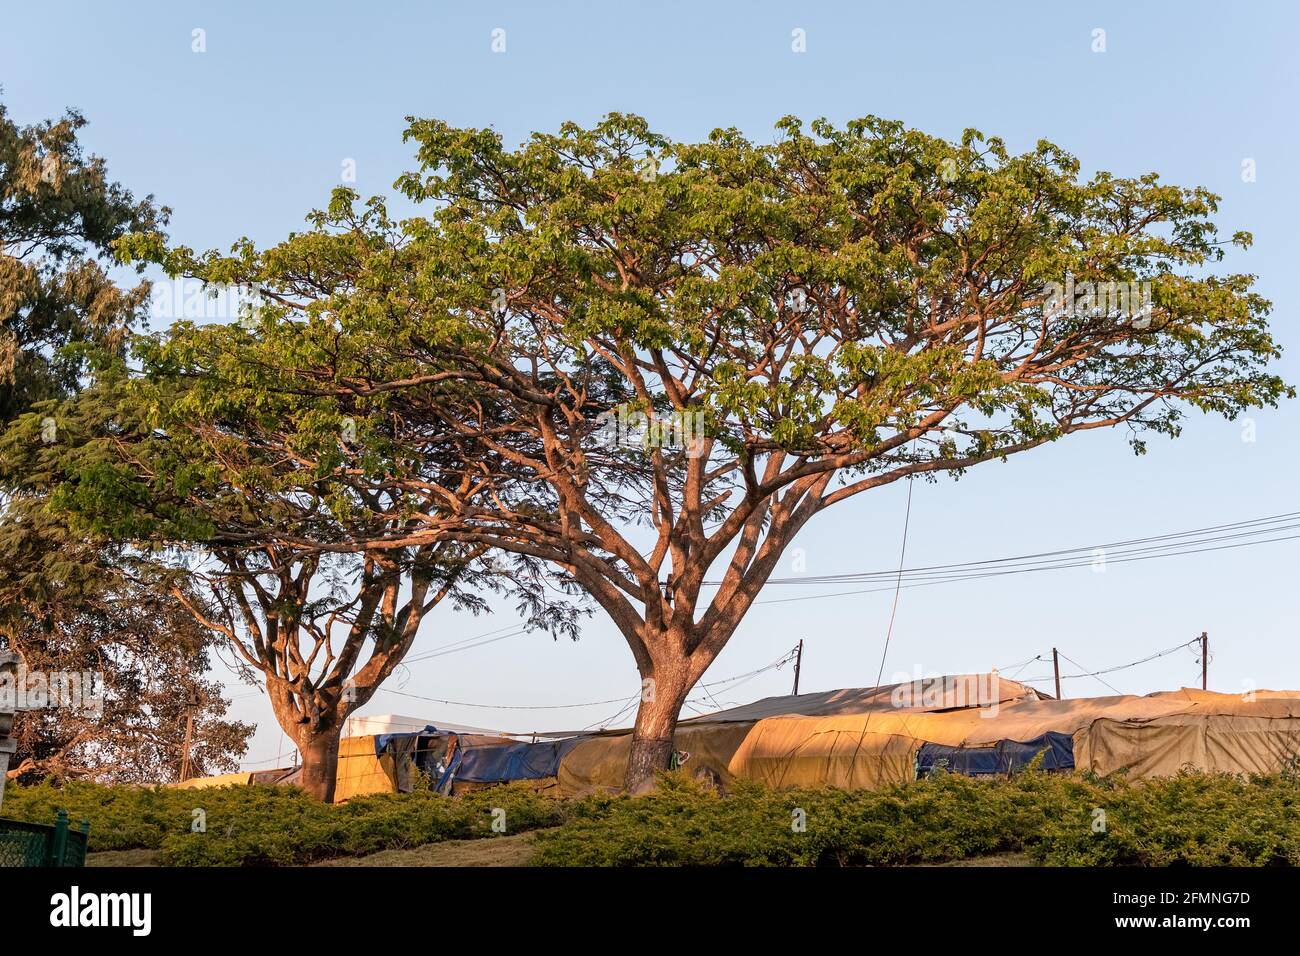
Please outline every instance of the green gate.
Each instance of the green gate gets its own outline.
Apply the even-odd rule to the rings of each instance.
[[[59,809],[54,826],[0,818],[0,867],[84,867],[88,841],[89,822],[84,820],[79,830],[70,829],[67,812]]]

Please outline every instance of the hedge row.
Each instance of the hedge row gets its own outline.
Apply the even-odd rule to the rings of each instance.
[[[569,812],[570,804],[538,796],[526,787],[507,786],[450,800],[425,791],[358,798],[341,805],[322,805],[295,787],[249,786],[189,790],[71,783],[65,786],[12,787],[6,790],[3,814],[15,819],[51,822],[59,808],[67,809],[74,825],[87,818],[91,824],[90,851],[158,848],[165,864],[198,866],[295,865],[331,858],[419,846],[448,839],[475,838],[559,825]]]
[[[606,798],[583,801],[563,827],[538,834],[534,864],[573,866],[663,865],[678,866],[771,865],[901,865],[945,862],[1005,852],[1022,852],[1047,865],[1300,865],[1300,783],[1281,777],[1240,778],[1192,773],[1136,784],[1033,772],[1007,780],[981,780],[945,774],[920,782],[874,792],[827,789],[775,791],[744,783],[725,799],[684,779],[667,779],[657,792],[637,799]]]
[[[450,799],[423,792],[365,797],[340,806],[320,805],[295,788],[255,786],[200,790],[103,786],[83,783],[7,789],[4,816],[47,822],[63,807],[75,820],[91,819],[91,850],[154,848],[168,865],[292,865],[436,842],[536,830],[534,864],[556,866],[900,865],[951,861],[1003,852],[1023,852],[1048,865],[1300,865],[1300,783],[1290,777],[1239,778],[1191,773],[1140,784],[1029,772],[1010,780],[976,780],[950,774],[881,791],[773,790],[743,782],[725,797],[679,774],[665,775],[657,792],[638,798],[599,796],[569,802],[540,796],[526,787],[507,786]]]

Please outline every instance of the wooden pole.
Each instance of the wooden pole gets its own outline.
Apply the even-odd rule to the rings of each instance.
[[[1062,699],[1059,666],[1059,658],[1057,648],[1053,647],[1053,661],[1055,680],[1055,685],[1056,697],[1058,700]]]
[[[801,639],[797,647],[794,671],[794,681],[793,694],[798,696],[799,690],[800,675],[803,645],[803,640]]]
[[[1201,636],[1202,648],[1202,690],[1208,690],[1208,632],[1203,631]]]
[[[183,782],[189,779],[191,761],[190,757],[192,741],[194,711],[199,705],[197,692],[191,689],[187,701],[187,716],[180,773],[180,781]]]
[[[180,782],[187,781],[189,773],[190,753],[193,725],[193,710],[188,710],[183,746],[183,750],[180,773]]]

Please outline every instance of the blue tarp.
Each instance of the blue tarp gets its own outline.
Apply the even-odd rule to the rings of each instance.
[[[454,761],[455,779],[459,781],[488,783],[545,778],[556,775],[562,757],[585,737],[572,737],[556,740],[499,746],[460,748]]]
[[[391,733],[375,736],[374,740],[376,757],[381,756],[391,741],[397,738],[437,735],[441,733],[434,725],[428,724],[422,731],[414,732]]]
[[[950,772],[973,776],[992,775],[1006,775],[1023,768],[1040,753],[1045,754],[1041,765],[1044,770],[1060,770],[1073,769],[1074,764],[1071,735],[1056,732],[1048,732],[1029,741],[1000,740],[995,745],[976,747],[955,747],[927,743],[922,745],[917,755],[917,777],[922,779],[941,767]]]

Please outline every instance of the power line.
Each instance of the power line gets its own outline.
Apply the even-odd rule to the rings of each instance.
[[[903,589],[917,588],[964,581],[979,580],[1016,574],[1083,567],[1095,564],[1095,559],[1082,560],[1040,567],[1031,567],[964,574],[956,573],[945,577],[902,585]],[[1241,542],[1235,544],[1193,549],[1131,557],[1117,557],[1103,556],[1104,564],[1122,564],[1159,558],[1237,549],[1257,545],[1300,539],[1300,534],[1260,540]],[[755,604],[789,603],[855,595],[893,591],[894,587],[878,587],[795,597],[756,601]]]
[[[896,569],[890,572],[866,572],[837,575],[770,579],[767,584],[824,584],[855,581],[867,582],[886,576],[894,578],[892,586],[755,601],[759,604],[789,603],[891,591],[895,594],[891,623],[900,590],[1017,574],[1095,566],[1099,549],[1104,564],[1117,564],[1218,551],[1300,539],[1300,534],[1261,538],[1257,536],[1300,529],[1300,512],[1291,512],[1188,530],[1096,545],[969,562]],[[515,623],[442,645],[403,660],[404,666],[476,648],[527,634],[528,628]],[[240,699],[262,693],[258,691],[232,698]],[[704,582],[716,586],[716,580]]]
[[[1126,556],[1165,552],[1182,553],[1187,546],[1244,538],[1257,538],[1261,535],[1300,529],[1300,511],[1184,531],[1071,548],[990,559],[901,569],[902,574],[909,580],[921,580],[964,573],[982,574],[997,570],[998,564],[1030,568],[1080,560],[1086,551],[1089,555],[1082,563],[1091,563],[1099,550],[1108,562],[1112,555]],[[768,584],[813,584],[858,583],[896,579],[900,569],[886,571],[856,572],[835,575],[801,576],[769,579]],[[1291,540],[1292,536],[1249,543],[1268,543],[1272,540]],[[710,579],[706,584],[717,585],[722,582]]]
[[[1042,659],[1043,655],[1041,653],[1014,664],[1010,664],[1002,666],[995,666],[995,670],[1000,673],[1005,670],[1012,668],[1022,669],[1030,663]]]
[[[854,581],[867,582],[887,577],[893,579],[892,586],[763,600],[755,604],[788,603],[893,591],[897,608],[898,590],[1047,570],[1059,570],[1095,565],[1099,549],[1104,564],[1117,564],[1225,550],[1300,539],[1300,534],[1262,538],[1258,536],[1300,529],[1300,512],[1291,512],[1211,526],[1102,544],[976,561],[898,569],[887,572],[869,572],[770,579],[767,584],[825,584]],[[404,659],[404,666],[522,636],[529,628],[515,623],[447,643]],[[264,693],[260,689],[231,697],[236,701]],[[704,582],[715,586],[717,581]]]
[[[1095,677],[1100,675],[1113,673],[1144,664],[1180,650],[1194,646],[1200,642],[1199,637],[1192,640],[1152,654],[1142,659],[1093,671],[1084,670],[1080,673],[1060,675],[1062,680]],[[1053,674],[1033,677],[1020,678],[1025,681],[1042,681],[1052,679]],[[1071,660],[1077,666],[1082,666]],[[1061,657],[1067,656],[1062,652]]]
[[[485,646],[522,635],[527,632],[527,628],[522,627],[514,631],[474,643],[419,655],[402,663],[408,664],[419,662]]]
[[[776,661],[748,673],[717,681],[695,685],[717,704],[716,710],[699,712],[694,706],[699,716],[708,716],[727,709],[711,692],[710,688],[717,687],[723,684],[731,684],[733,689],[769,670],[780,667],[791,660],[797,649],[793,649]],[[586,730],[597,727],[603,730],[630,710],[641,699],[639,694],[628,699],[620,710],[608,718],[588,725],[581,729]],[[685,703],[692,704],[702,702],[698,699],[692,702],[688,699]]]
[[[406,658],[403,663],[409,664],[462,650],[470,649],[510,637],[518,636],[526,631],[527,627],[514,623],[497,628],[431,648],[421,653]]]
[[[447,705],[487,709],[514,710],[548,710],[571,709],[625,702],[627,698],[622,697],[612,699],[570,704],[530,705],[491,704],[443,699],[396,690],[380,686],[377,691],[420,700]],[[790,651],[774,662],[749,672],[696,686],[707,691],[710,688],[749,679],[774,668],[779,667],[790,660],[794,652]]]
[[[1099,676],[1101,672],[1090,672],[1088,676],[1093,676],[1100,682],[1120,696],[1124,696],[1122,691],[1120,691],[1107,681]],[[1083,666],[1063,653],[1059,655],[1071,663],[1080,668],[1086,670]]]
[[[1112,564],[1213,552],[1300,539],[1300,533],[1286,535],[1281,532],[1300,532],[1300,512],[1290,512],[1186,530],[1085,546],[973,561],[880,571],[854,572],[841,574],[769,578],[764,585],[825,585],[839,583],[889,583],[881,587],[756,601],[755,604],[773,604],[895,591],[901,574],[904,588],[991,578],[1004,575]],[[706,578],[704,586],[718,586],[722,581]]]
[[[609,717],[589,724],[582,728],[582,730],[589,730],[597,727],[602,730],[631,710],[636,703],[640,701],[640,694],[636,694],[626,700],[621,708]]]
[[[379,687],[377,691],[420,700],[454,706],[488,709],[513,710],[547,710],[574,709],[584,707],[618,703],[627,699],[622,697],[606,700],[567,704],[543,705],[514,705],[474,703],[441,699]]]

